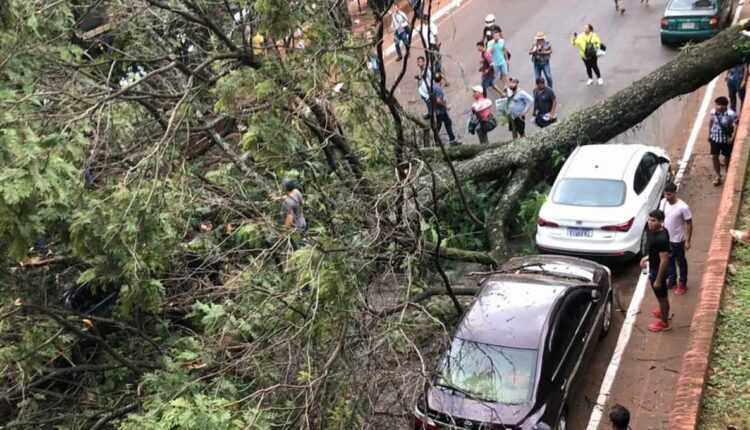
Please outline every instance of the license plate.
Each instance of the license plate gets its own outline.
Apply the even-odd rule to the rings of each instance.
[[[584,238],[593,236],[593,229],[589,228],[585,228],[569,227],[567,230],[568,236],[573,237],[582,237]]]
[[[696,28],[696,24],[693,22],[686,22],[681,24],[681,29],[691,30]]]

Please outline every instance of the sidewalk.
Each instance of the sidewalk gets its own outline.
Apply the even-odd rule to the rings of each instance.
[[[681,404],[676,397],[677,389],[684,358],[691,341],[691,331],[695,331],[698,327],[691,327],[696,307],[701,299],[705,271],[713,271],[717,255],[715,226],[718,214],[727,210],[726,196],[721,197],[725,187],[732,187],[731,182],[717,188],[711,185],[714,177],[708,143],[708,115],[696,140],[692,158],[682,181],[678,194],[692,209],[694,225],[692,247],[688,252],[689,270],[688,293],[680,297],[670,292],[673,331],[657,333],[648,332],[647,325],[652,322],[651,309],[658,307],[655,297],[648,287],[629,342],[624,354],[605,408],[605,414],[617,402],[631,410],[631,428],[642,430],[657,430],[670,428],[670,415],[674,415],[675,404]],[[718,81],[708,109],[713,108],[713,98],[728,94],[723,74]],[[738,138],[733,153],[737,158],[741,158],[742,140]],[[746,106],[742,121],[750,121],[750,114]],[[605,418],[598,429],[610,429]],[[693,126],[694,116],[687,124],[688,129]],[[706,91],[705,87],[699,91],[701,99]],[[680,159],[676,154],[672,154],[673,160]],[[742,16],[747,16],[747,10],[743,10]]]

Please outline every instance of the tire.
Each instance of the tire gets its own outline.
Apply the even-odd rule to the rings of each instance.
[[[606,301],[604,305],[604,314],[601,325],[600,338],[601,339],[605,338],[611,329],[613,312],[613,297],[611,292],[607,297]]]
[[[568,416],[567,409],[565,406],[561,415],[555,427],[555,430],[568,430],[567,421]]]

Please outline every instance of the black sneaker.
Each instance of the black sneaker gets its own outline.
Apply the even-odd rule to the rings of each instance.
[[[398,62],[402,61],[403,57],[397,57],[396,61]]]

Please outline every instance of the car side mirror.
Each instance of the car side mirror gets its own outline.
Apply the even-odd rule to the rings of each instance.
[[[598,290],[594,289],[592,290],[591,291],[591,298],[593,302],[598,302],[599,298],[601,297],[601,293]]]

